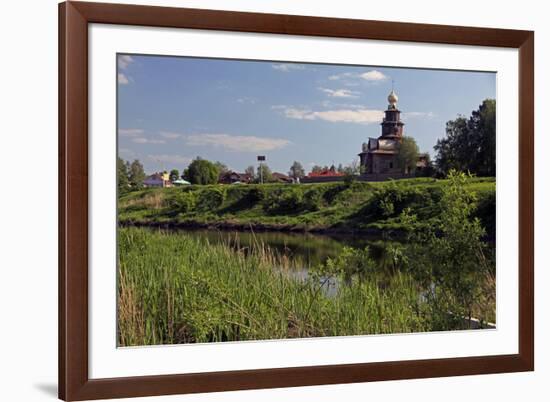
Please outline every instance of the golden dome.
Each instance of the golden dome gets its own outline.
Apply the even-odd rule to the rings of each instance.
[[[395,107],[398,101],[398,97],[394,90],[392,89],[391,93],[388,96],[388,101],[391,106]]]

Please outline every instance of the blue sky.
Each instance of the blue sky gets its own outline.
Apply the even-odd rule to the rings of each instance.
[[[286,173],[294,160],[300,161],[308,172],[313,165],[349,164],[357,156],[363,142],[380,135],[380,124],[393,83],[399,98],[398,105],[405,123],[405,135],[414,137],[421,151],[433,153],[433,145],[445,134],[445,123],[460,114],[468,116],[485,98],[496,98],[496,73],[312,64],[132,55],[118,55],[118,139],[119,155],[126,160],[140,159],[148,173],[176,168],[182,171],[195,156],[222,162],[234,170],[243,171],[248,165],[255,165],[257,155],[266,155],[268,165],[275,171]]]

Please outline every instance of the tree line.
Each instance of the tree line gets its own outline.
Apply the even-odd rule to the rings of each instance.
[[[172,169],[169,173],[169,178],[172,182],[181,178],[188,181],[192,184],[205,185],[218,183],[221,176],[231,171],[226,165],[219,161],[213,162],[202,158],[198,156],[183,171],[181,175],[179,169]],[[117,163],[118,187],[120,193],[137,190],[143,188],[143,182],[147,176],[144,170],[142,163],[137,159],[131,162],[124,160],[118,156]],[[252,182],[259,183],[260,181],[264,183],[276,182],[278,181],[270,167],[265,162],[256,167],[252,165],[248,166],[244,172],[251,178]],[[293,179],[300,179],[306,176],[305,170],[302,164],[298,161],[294,161],[290,167],[288,172],[288,176]],[[357,163],[353,163],[345,167],[341,164],[335,169],[339,172],[350,174],[354,174],[358,173]],[[312,172],[317,172],[330,169],[328,166],[323,167],[317,165],[312,167]]]
[[[452,170],[467,172],[480,176],[496,176],[496,99],[485,99],[477,110],[472,111],[470,117],[460,116],[446,123],[446,134],[444,138],[439,139],[434,147],[436,154],[435,161],[439,174],[446,175]]]
[[[427,165],[421,174],[427,176],[445,177],[452,171],[466,172],[478,176],[496,176],[496,99],[487,99],[468,117],[459,115],[456,119],[446,122],[445,137],[438,139],[434,147],[435,155],[435,167],[427,155]],[[404,136],[399,146],[397,161],[398,165],[404,173],[415,170],[419,155],[419,150],[415,140],[411,137]]]

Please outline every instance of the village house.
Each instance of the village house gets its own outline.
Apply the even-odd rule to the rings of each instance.
[[[247,184],[253,181],[253,177],[247,173],[241,173],[233,171],[228,171],[221,174],[218,180],[219,184],[231,184],[240,183]]]
[[[319,171],[313,171],[309,173],[307,177],[311,178],[320,177],[341,177],[345,175],[344,173],[340,172],[337,171],[334,165],[333,165],[329,168],[325,168]]]
[[[157,172],[149,176],[143,181],[143,185],[146,187],[172,187],[172,183],[169,179],[169,175],[168,172],[164,172],[160,173]]]
[[[272,175],[273,181],[281,183],[292,183],[295,181],[290,177],[282,173],[277,172],[273,172]]]

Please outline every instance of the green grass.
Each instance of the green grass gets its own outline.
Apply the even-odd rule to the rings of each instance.
[[[169,233],[156,230],[132,228],[120,228],[119,232],[118,337],[120,346],[293,338],[429,331],[435,327],[428,306],[422,301],[421,290],[409,275],[402,273],[371,275],[360,280],[356,278],[330,295],[322,289],[318,279],[297,279],[288,273],[292,268],[291,261],[272,252],[261,243],[246,253],[223,244],[207,245],[192,235]]]
[[[368,183],[364,182],[289,185],[285,184],[189,186],[181,188],[147,189],[123,195],[119,201],[119,219],[122,224],[166,224],[197,226],[218,225],[262,228],[276,230],[305,230],[366,231],[403,230],[398,218],[400,212],[405,208],[409,208],[425,222],[436,219],[439,213],[438,202],[441,195],[441,189],[448,181],[429,178],[417,178],[385,182]],[[477,214],[491,236],[494,230],[495,178],[469,178],[467,187],[477,194],[480,206]],[[379,203],[381,197],[393,188],[396,197],[393,211],[381,211]]]

